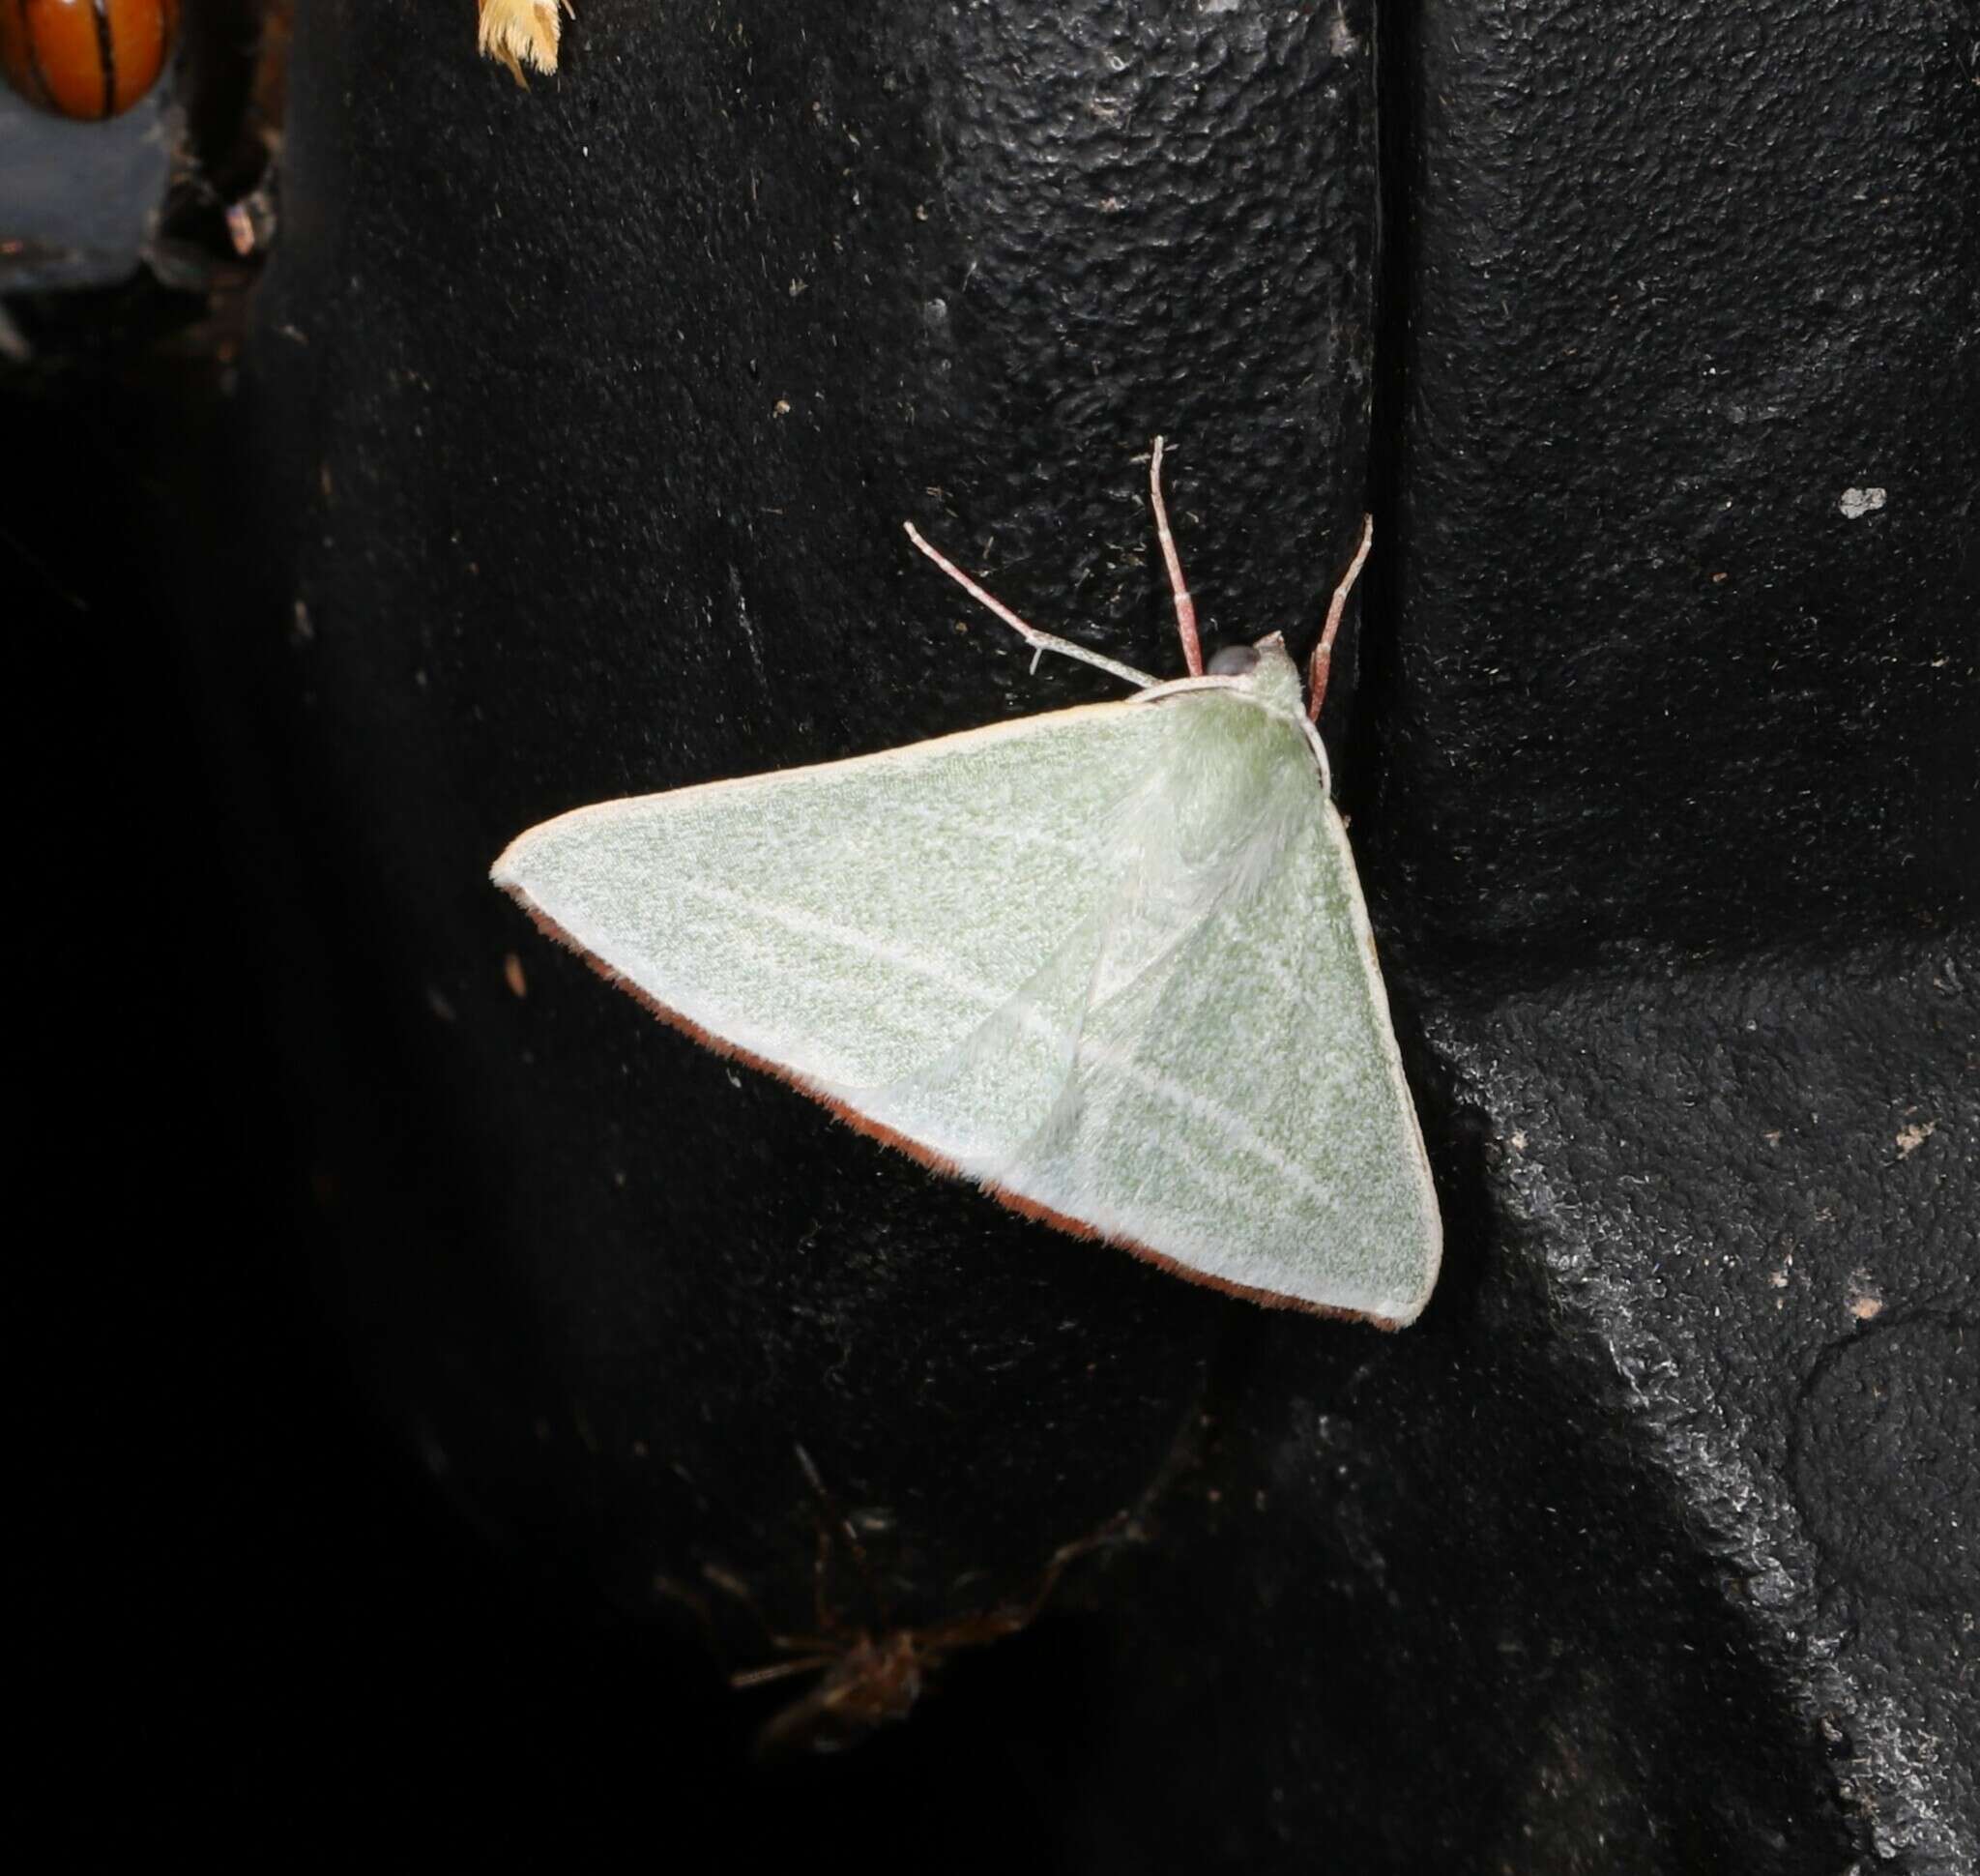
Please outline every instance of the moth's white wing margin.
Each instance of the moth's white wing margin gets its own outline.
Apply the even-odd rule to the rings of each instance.
[[[1404,1323],[1419,1310],[1438,1263],[1436,1211],[1345,841],[1296,732],[1266,767],[1303,785],[1302,810],[1258,880],[1204,902],[1148,891],[1150,840],[1161,841],[1160,777],[1171,777],[1212,828],[1256,797],[1257,762],[1206,790],[1205,708],[1261,718],[1248,704],[1208,694],[1065,711],[843,762],[581,808],[524,834],[496,863],[494,880],[663,1014],[755,1060],[928,1161],[975,1176],[1005,1198],[1074,1230],[1092,1230],[1196,1277],[1272,1301]]]

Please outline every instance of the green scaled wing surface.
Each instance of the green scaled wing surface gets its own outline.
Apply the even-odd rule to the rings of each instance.
[[[1300,725],[1245,678],[1033,718],[870,756],[577,809],[523,834],[499,860],[493,877],[539,920],[669,1019],[785,1078],[864,1129],[1063,1229],[1100,1236],[1190,1277],[1271,1303],[1407,1324],[1425,1304],[1439,1266],[1441,1230],[1424,1151],[1399,1061],[1350,848]]]

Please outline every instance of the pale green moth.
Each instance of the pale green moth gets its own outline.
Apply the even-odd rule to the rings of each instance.
[[[1093,663],[1139,687],[1133,698],[1013,720],[873,755],[577,808],[524,833],[498,860],[491,875],[542,927],[696,1040],[778,1075],[860,1129],[1050,1224],[1119,1245],[1183,1276],[1261,1302],[1402,1326],[1422,1311],[1440,1267],[1441,1221],[1421,1135],[1402,1070],[1357,876],[1315,724],[1335,631],[1370,538],[1336,590],[1310,672],[1308,703],[1280,633],[1204,660],[1162,498],[1156,438],[1150,488],[1189,676],[1169,684],[1034,630],[909,530],[916,545],[1033,644]]]

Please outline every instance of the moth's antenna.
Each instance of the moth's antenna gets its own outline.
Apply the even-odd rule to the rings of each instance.
[[[1364,514],[1359,543],[1349,568],[1333,593],[1323,632],[1311,659],[1308,677],[1308,712],[1310,720],[1317,723],[1328,678],[1333,642],[1343,616],[1347,601],[1372,548],[1372,515]]]
[[[1186,587],[1166,511],[1161,485],[1161,469],[1165,448],[1164,438],[1157,436],[1152,441],[1150,476],[1150,505],[1172,589],[1178,630],[1187,671],[1191,677],[1202,676],[1204,671],[1197,619],[1192,596]]]
[[[1143,689],[1153,687],[1157,680],[1121,662],[1031,626],[927,542],[912,523],[904,523],[906,533],[917,548],[1039,652],[1051,651],[1100,668]]]

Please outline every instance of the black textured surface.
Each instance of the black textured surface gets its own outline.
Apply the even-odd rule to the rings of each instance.
[[[1565,5],[1422,14],[1411,58],[1404,326],[1391,597],[1410,623],[1397,707],[1396,813],[1441,835],[1403,865],[1412,925],[1535,955],[1623,942],[1759,944],[1803,929],[1938,913],[1972,881],[1972,736],[1980,377],[1974,364],[1980,138],[1969,16],[1944,3],[1877,18],[1776,0],[1757,7]],[[1881,491],[1882,506],[1851,517],[1850,491]]]
[[[798,1782],[718,1784],[714,1751],[654,1773],[659,1802],[808,1805],[883,1869],[951,1857],[1080,1869],[1685,1871],[1969,1870],[1975,1862],[1975,239],[1980,88],[1955,9],[1381,9],[1108,4],[812,7],[594,0],[567,29],[565,73],[523,94],[469,55],[465,20],[403,0],[306,8],[299,25],[281,224],[229,434],[255,502],[227,542],[228,603],[185,607],[263,916],[324,1255],[316,1295],[387,1424],[500,1549],[550,1574],[512,1711],[483,1661],[451,1720],[490,1740],[583,1709],[588,1792],[658,1726],[718,1727],[688,1601],[706,1601],[726,1665],[762,1656],[726,1570],[773,1622],[808,1623],[821,1521],[792,1447],[868,1519],[872,1582],[830,1550],[830,1592],[923,1623],[1031,1585],[1054,1546],[1139,1506],[1143,1538],[1069,1573],[1058,1625],[958,1663],[908,1728]],[[843,754],[1108,691],[1094,674],[1028,661],[910,557],[903,517],[963,550],[1020,611],[1157,670],[1174,663],[1135,454],[1167,431],[1183,554],[1213,629],[1308,632],[1365,493],[1379,515],[1377,577],[1327,724],[1450,1227],[1444,1285],[1419,1327],[1396,1336],[1268,1315],[1015,1220],[664,1032],[531,934],[482,876],[510,834],[579,801]],[[600,1588],[636,1670],[587,1695],[613,1646],[543,1644]]]
[[[1109,691],[1091,671],[1032,681],[1021,647],[962,609],[901,538],[909,515],[987,566],[1007,600],[1160,670],[1177,662],[1135,458],[1159,425],[1178,437],[1177,504],[1210,629],[1312,620],[1356,500],[1340,385],[1366,376],[1373,125],[1368,106],[1322,108],[1368,83],[1367,43],[1316,18],[1278,28],[1179,12],[1167,26],[1066,7],[1015,33],[997,9],[792,28],[783,13],[743,8],[717,21],[594,19],[559,87],[518,96],[398,14],[323,24],[339,59],[416,37],[426,56],[378,60],[363,121],[295,94],[282,250],[262,292],[259,396],[279,483],[303,507],[291,595],[309,622],[292,669],[302,738],[332,754],[367,919],[387,920],[400,1014],[420,1025],[435,1129],[461,1157],[443,1187],[476,1220],[447,1256],[422,1328],[399,1263],[362,1273],[420,1365],[440,1318],[470,1311],[459,1363],[516,1418],[441,1413],[451,1465],[509,1481],[521,1460],[624,1520],[623,1593],[649,1598],[655,1529],[681,1533],[675,1568],[753,1562],[802,1483],[789,1450],[801,1439],[838,1488],[896,1510],[919,1595],[990,1560],[992,1586],[1021,1587],[1051,1550],[1135,1499],[1175,1439],[1227,1309],[1038,1231],[888,1155],[859,1151],[799,1099],[640,1024],[481,890],[486,856],[547,811],[610,795],[853,752]],[[579,83],[638,47],[656,100]],[[1216,148],[1234,122],[1266,148],[1235,191]],[[531,986],[519,1004],[503,979],[512,950]],[[655,150],[655,122],[700,127]],[[809,1554],[803,1519],[779,1541]]]

